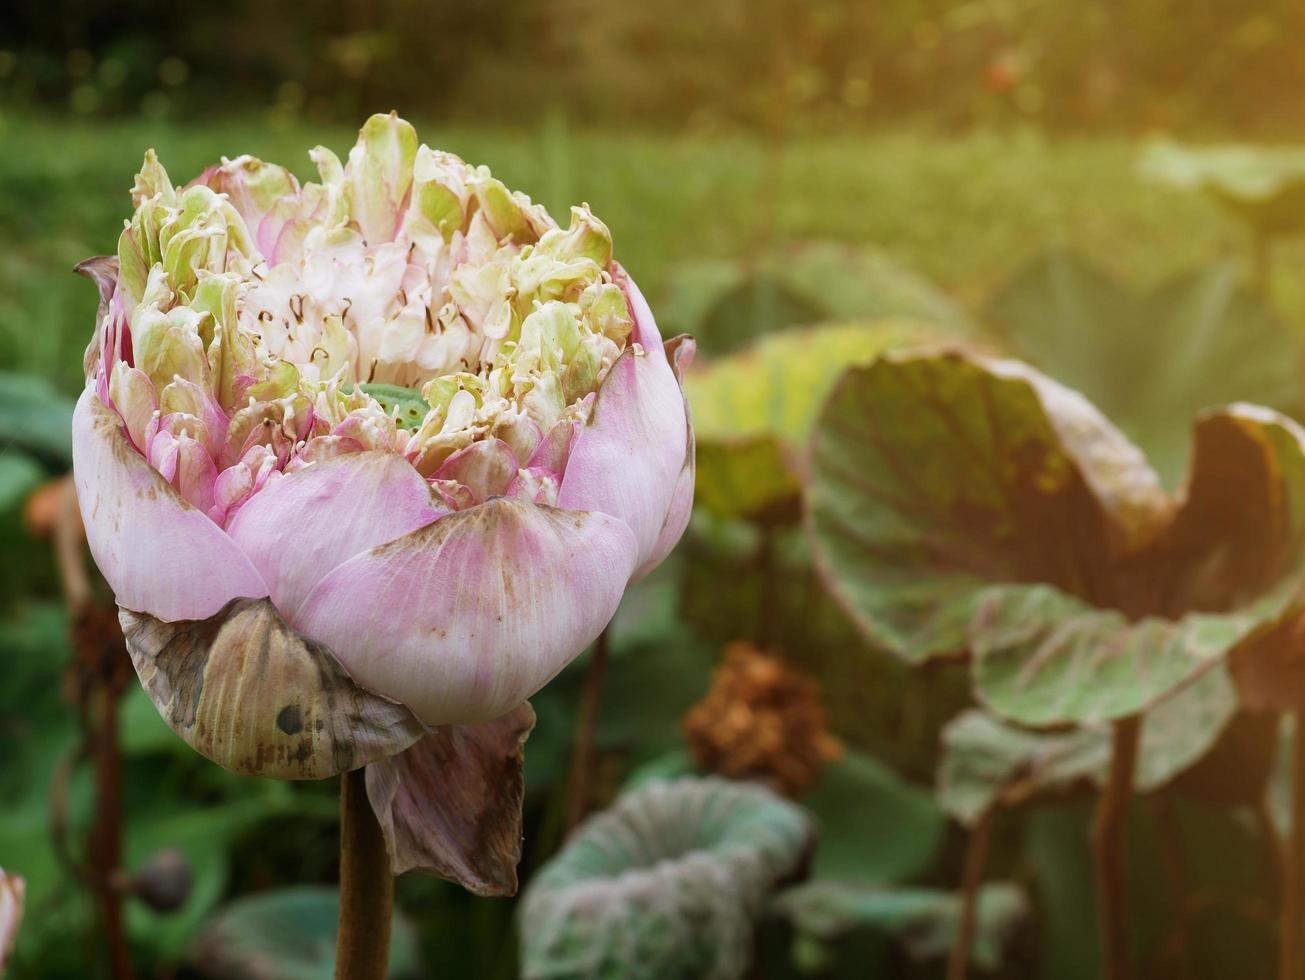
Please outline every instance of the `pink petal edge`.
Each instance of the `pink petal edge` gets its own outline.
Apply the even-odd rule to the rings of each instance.
[[[104,404],[89,385],[78,400],[73,420],[73,461],[74,479],[90,550],[121,606],[168,621],[208,618],[236,597],[260,598],[269,594],[265,582],[234,541],[204,513],[187,503],[131,445],[118,415]]]
[[[613,616],[635,564],[636,543],[628,527],[611,516],[536,506],[507,498],[494,498],[483,504],[451,514],[400,539],[349,560],[321,581],[302,604],[294,625],[306,635],[330,647],[358,683],[375,692],[400,700],[429,725],[481,722],[502,715],[537,691],[596,638]]]

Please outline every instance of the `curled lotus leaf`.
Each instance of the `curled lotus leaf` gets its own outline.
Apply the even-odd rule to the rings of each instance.
[[[524,896],[521,921],[522,975],[529,980],[613,976],[634,980],[681,976],[718,980],[743,977],[750,958],[754,920],[763,912],[773,890],[800,870],[814,841],[814,826],[803,810],[760,786],[689,777],[671,781],[654,781],[622,797],[613,807],[583,824],[557,857],[539,872]]]
[[[233,772],[289,779],[319,779],[350,771],[405,750],[428,731],[406,707],[365,690],[353,682],[327,647],[304,637],[286,624],[269,600],[238,599],[208,619],[167,622],[140,612],[119,611],[127,646],[140,679],[167,724],[195,750]]]
[[[495,896],[516,894],[516,869],[521,857],[524,745],[536,719],[528,703],[499,718],[481,724],[440,726],[400,753],[369,765],[366,774],[367,793],[383,833],[395,876],[413,869],[457,882],[476,895]]]
[[[1006,719],[1030,726],[1105,722],[1144,711],[1298,611],[1305,572],[1305,434],[1292,421],[1267,409],[1239,404],[1205,413],[1196,424],[1190,476],[1180,496],[1167,495],[1141,453],[1083,398],[1020,364],[951,352],[886,356],[869,367],[850,369],[830,397],[814,435],[810,522],[820,565],[833,591],[870,638],[912,662],[947,653],[971,653],[979,698]]]
[[[1111,735],[1108,725],[1084,725],[1068,731],[1039,732],[1021,728],[980,709],[969,709],[954,719],[942,730],[943,757],[939,767],[937,784],[939,804],[956,820],[970,827],[993,806],[1013,806],[1066,791],[1081,783],[1104,784],[1109,766]],[[1237,711],[1237,698],[1227,671],[1218,666],[1158,703],[1143,719],[1135,789],[1145,793],[1164,787],[1204,757],[1229,728]]]

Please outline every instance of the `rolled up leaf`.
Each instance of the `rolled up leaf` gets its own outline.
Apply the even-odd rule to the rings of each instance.
[[[580,827],[561,853],[534,878],[523,900],[521,925],[522,976],[530,980],[616,976],[633,980],[686,976],[711,980],[729,980],[743,976],[749,962],[754,922],[776,885],[796,874],[814,841],[814,825],[801,809],[760,787],[714,779],[684,779],[647,783]]]

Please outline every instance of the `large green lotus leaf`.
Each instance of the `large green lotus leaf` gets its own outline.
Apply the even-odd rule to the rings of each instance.
[[[586,821],[529,885],[521,904],[521,974],[526,980],[618,977],[627,980],[658,980],[671,976],[729,980],[743,976],[750,960],[754,921],[761,915],[774,889],[798,870],[814,842],[814,826],[802,809],[759,786],[689,777],[650,783],[621,797],[610,809]]]
[[[834,325],[776,333],[735,354],[714,361],[706,360],[687,373],[685,386],[693,414],[697,447],[696,501],[699,505],[724,518],[779,519],[796,515],[799,493],[800,453],[822,402],[844,367],[870,361],[883,351],[937,340],[938,330],[913,321],[893,320],[868,323]]]
[[[1064,732],[1042,733],[1022,729],[981,710],[969,709],[952,721],[942,732],[944,752],[938,775],[938,801],[945,811],[964,825],[972,825],[994,805],[1014,805],[1069,789],[1080,782],[1105,783],[1112,743],[1108,726],[1086,726]],[[1227,670],[1220,665],[1168,697],[1144,716],[1135,787],[1144,793],[1161,787],[1203,758],[1231,722],[1238,704]]]
[[[660,320],[676,329],[695,334],[704,352],[721,355],[777,330],[807,326],[826,321],[902,318],[924,321],[951,330],[969,333],[974,328],[965,311],[933,284],[879,250],[829,242],[797,244],[751,260],[696,260],[674,273],[667,293],[657,307]]]
[[[190,962],[201,975],[226,980],[332,980],[335,976],[335,952],[339,910],[339,890],[320,886],[298,886],[257,893],[226,905],[212,918],[191,950]],[[421,976],[418,938],[403,916],[396,916],[392,926],[388,977],[407,978]]]
[[[815,788],[802,801],[819,823],[820,841],[812,866],[814,874],[867,884],[883,885],[904,881],[923,873],[934,859],[945,835],[946,821],[929,792],[903,779],[872,757],[849,749],[840,760],[827,766]]]
[[[946,352],[889,355],[845,374],[825,406],[813,437],[810,521],[820,564],[831,587],[869,638],[913,662],[947,652],[971,651],[979,694],[993,711],[1022,724],[1099,723],[1142,711],[1296,610],[1305,564],[1305,436],[1293,422],[1266,409],[1241,405],[1205,414],[1196,425],[1192,470],[1182,499],[1167,498],[1140,453],[1085,400],[1020,364]]]
[[[826,941],[860,929],[869,929],[902,939],[912,957],[921,960],[944,958],[956,941],[961,913],[961,897],[955,893],[926,888],[867,886],[820,878],[781,893],[773,902],[773,910],[791,921],[800,936]],[[1013,933],[1029,914],[1029,903],[1021,890],[1010,882],[990,882],[981,887],[977,903],[976,929],[971,948],[971,962],[980,969],[993,972],[1001,966],[1004,948]]]
[[[46,380],[30,376],[0,372],[0,446],[23,449],[64,468],[71,464],[71,428],[73,403]]]
[[[1177,189],[1205,193],[1236,213],[1262,234],[1293,234],[1305,227],[1305,149],[1296,147],[1276,147],[1245,145],[1185,146],[1166,140],[1156,140],[1146,147],[1139,162],[1139,170],[1144,176]]]
[[[1135,548],[1170,505],[1140,452],[1081,397],[1018,363],[945,352],[886,354],[873,364],[847,370],[831,394],[812,435],[808,507],[817,560],[833,592],[871,640],[912,662],[967,649],[969,627],[987,588],[996,583],[1046,583],[1074,593],[1090,591],[1107,576],[1119,553]]]
[[[1087,397],[1141,447],[1170,487],[1178,485],[1186,465],[1188,420],[1205,408],[1244,399],[1287,411],[1299,408],[1302,394],[1298,344],[1291,329],[1260,300],[1241,285],[1239,272],[1232,262],[1217,262],[1185,273],[1144,296],[1079,255],[1054,249],[1037,257],[1020,269],[990,300],[985,313],[1016,354]]]

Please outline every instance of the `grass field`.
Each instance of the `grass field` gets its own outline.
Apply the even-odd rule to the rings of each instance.
[[[525,190],[561,216],[569,203],[586,199],[613,228],[619,255],[655,302],[677,267],[703,256],[738,256],[756,248],[768,225],[772,242],[819,238],[875,244],[929,276],[972,307],[1026,256],[1049,243],[1080,248],[1138,284],[1148,284],[1195,261],[1244,249],[1241,229],[1212,203],[1147,185],[1135,173],[1137,143],[1123,138],[1050,141],[1029,131],[942,137],[902,131],[797,141],[786,148],[778,168],[769,165],[761,142],[743,137],[652,136],[586,132],[553,120],[533,131],[417,126],[425,141],[491,166],[508,184]],[[247,152],[287,164],[303,176],[312,175],[305,151],[322,142],[343,153],[354,137],[344,128],[272,125],[257,119],[178,124],[131,121],[93,123],[0,116],[0,322],[0,366],[50,377],[71,391],[79,387],[80,356],[95,305],[94,289],[69,273],[73,264],[90,254],[110,252],[130,204],[127,193],[145,147],[155,146],[174,179],[183,182],[220,156]],[[1305,285],[1288,272],[1305,258],[1305,250],[1296,245],[1279,253],[1275,293],[1291,321],[1305,325]]]

